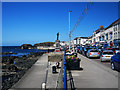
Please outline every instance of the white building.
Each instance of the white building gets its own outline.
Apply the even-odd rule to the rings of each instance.
[[[65,46],[66,42],[65,44],[65,41],[60,41],[60,45],[63,46]]]
[[[120,17],[119,19],[115,21],[110,25],[106,28],[107,27],[104,28],[103,26],[99,26],[99,29],[98,29],[94,31],[92,36],[88,37],[76,37],[73,41],[75,46],[76,45],[82,45],[89,44],[93,45],[96,44],[97,45],[106,43],[110,44],[113,43],[115,45],[119,45],[120,47]]]
[[[74,40],[74,45],[85,45],[87,40],[88,40],[88,37],[76,37]]]
[[[119,29],[120,25],[120,19],[119,19],[117,20],[110,25],[106,28],[107,27],[104,28],[103,26],[99,26],[99,30],[98,28],[97,30],[93,32],[92,43],[94,44],[105,43],[105,42],[110,44],[111,42],[114,43],[117,41],[118,44],[120,40],[120,27]]]

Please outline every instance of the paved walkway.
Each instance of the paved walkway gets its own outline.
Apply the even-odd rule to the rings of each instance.
[[[81,58],[81,68],[82,66],[83,70],[78,70],[80,71],[75,70],[71,70],[72,75],[75,87],[76,88],[118,88],[118,73],[117,71],[113,71],[112,69],[105,66],[92,60],[93,59],[89,59],[79,54],[78,57]]]
[[[48,56],[49,55],[45,54],[44,55],[40,57],[38,61],[29,69],[19,82],[15,84],[12,88],[41,88],[42,83],[45,82],[46,72],[48,60]]]
[[[57,68],[56,71],[58,72],[54,74],[52,72],[52,66],[56,65],[56,62],[51,62],[51,65],[49,65],[48,72],[47,80],[46,87],[47,88],[56,88],[57,86],[57,81],[59,78],[59,73],[61,68]],[[60,62],[60,67],[61,67],[61,63]]]

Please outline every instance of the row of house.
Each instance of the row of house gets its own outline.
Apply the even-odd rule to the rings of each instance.
[[[88,37],[77,37],[73,40],[73,44],[76,45],[87,45],[85,44],[95,45],[93,44],[97,45],[106,43],[111,44],[111,43],[117,46],[118,45],[120,45],[120,17],[119,19],[115,21],[110,25],[109,26],[104,28],[103,26],[99,26],[99,28],[93,32],[93,35]]]

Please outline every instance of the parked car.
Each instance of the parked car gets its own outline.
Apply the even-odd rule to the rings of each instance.
[[[120,53],[120,48],[113,48],[114,53],[117,53],[115,54]]]
[[[101,46],[97,46],[96,49],[99,50],[100,53],[102,51],[102,47]]]
[[[113,48],[109,47],[107,47],[106,50],[113,50]]]
[[[89,46],[86,47],[84,47],[83,51],[83,55],[87,56],[86,55],[88,50],[93,48]]]
[[[111,68],[114,70],[120,71],[120,53],[117,53],[117,54],[111,57]]]
[[[82,55],[84,47],[81,46],[79,51]]]
[[[102,53],[101,57],[100,58],[101,62],[104,61],[110,61],[112,56],[115,55],[113,51],[111,50],[104,50]]]
[[[107,43],[103,45],[103,49],[105,49],[109,46],[108,45]]]
[[[90,58],[100,58],[100,52],[96,49],[89,49],[87,53],[87,57]]]
[[[80,46],[77,46],[77,52],[80,53]]]

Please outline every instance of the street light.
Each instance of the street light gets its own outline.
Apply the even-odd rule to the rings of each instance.
[[[71,12],[73,11],[69,11],[69,52],[70,50],[70,41],[71,43],[70,39],[71,40],[70,28],[70,12]]]

